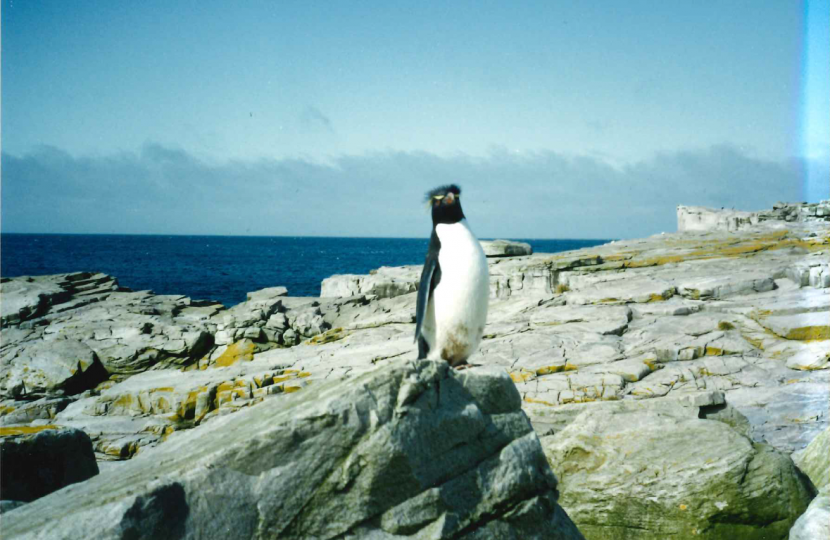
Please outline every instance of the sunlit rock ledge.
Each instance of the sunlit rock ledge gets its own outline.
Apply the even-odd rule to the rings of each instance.
[[[798,474],[789,455],[803,449],[827,427],[830,393],[830,229],[823,205],[786,205],[768,213],[785,219],[766,218],[736,227],[720,226],[731,219],[716,217],[702,230],[665,234],[562,253],[490,258],[491,304],[485,338],[470,370],[499,371],[511,379],[517,400],[539,438],[559,481],[559,503],[588,538],[620,538],[624,531],[636,531],[640,539],[692,534],[702,538],[783,538],[814,495],[813,486]],[[420,267],[381,268],[370,275],[333,279],[320,298],[295,298],[280,286],[252,293],[247,301],[229,309],[216,303],[123,290],[111,276],[84,273],[3,280],[0,358],[0,423],[6,428],[56,426],[84,430],[90,437],[104,475],[116,473],[127,461],[218,423],[231,427],[243,411],[292,411],[296,401],[316,386],[342,383],[345,392],[366,372],[402,365],[415,359],[413,314]],[[412,535],[449,513],[432,509],[431,520],[395,531]]]

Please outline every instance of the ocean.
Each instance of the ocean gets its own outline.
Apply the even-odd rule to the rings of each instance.
[[[377,267],[422,264],[429,239],[390,238],[292,237],[134,235],[19,234],[5,233],[0,236],[0,274],[4,277],[66,273],[81,271],[102,272],[116,277],[121,285],[136,290],[151,290],[158,294],[183,294],[195,299],[212,299],[229,306],[244,301],[247,292],[267,287],[286,286],[290,296],[319,296],[321,280],[332,275],[348,273],[364,274]],[[529,240],[535,253],[565,251],[602,244],[609,240]]]

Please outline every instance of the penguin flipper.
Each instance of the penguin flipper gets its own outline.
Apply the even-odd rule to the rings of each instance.
[[[430,348],[428,343],[426,341],[423,336],[417,337],[418,347],[418,360],[426,359],[429,353]]]
[[[422,326],[426,316],[429,300],[436,285],[440,282],[441,276],[441,271],[438,259],[438,253],[440,249],[440,241],[434,230],[430,240],[429,247],[424,266],[422,272],[418,292],[416,308],[416,318],[415,341],[418,341],[421,336]]]

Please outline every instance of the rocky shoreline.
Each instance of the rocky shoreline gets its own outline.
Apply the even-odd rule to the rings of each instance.
[[[828,438],[830,383],[830,205],[778,205],[771,211],[736,217],[733,211],[678,207],[679,232],[555,254],[531,254],[530,246],[492,245],[490,314],[481,351],[470,360],[479,366],[458,373],[416,358],[411,332],[420,267],[381,268],[368,275],[331,276],[321,284],[321,298],[292,297],[280,286],[253,292],[238,306],[122,289],[110,275],[82,273],[2,280],[2,341],[0,355],[0,450],[6,471],[19,445],[45,444],[69,454],[57,441],[88,437],[91,449],[74,444],[102,473],[24,505],[4,502],[4,533],[10,537],[123,536],[125,530],[149,537],[167,522],[184,536],[208,536],[213,527],[231,528],[237,536],[563,538],[603,538],[808,538],[828,522]]]

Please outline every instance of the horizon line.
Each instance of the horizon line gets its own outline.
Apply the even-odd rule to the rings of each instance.
[[[52,236],[136,236],[159,237],[207,237],[230,238],[327,238],[350,239],[385,239],[428,240],[429,236],[340,236],[318,235],[279,235],[229,234],[197,234],[175,233],[77,233],[51,232],[47,233],[41,232],[11,232],[1,231],[0,235],[29,235]],[[487,241],[496,240],[536,240],[551,241],[562,240],[611,241],[622,240],[622,238],[576,238],[572,237],[566,238],[496,237],[483,237],[478,239]]]

